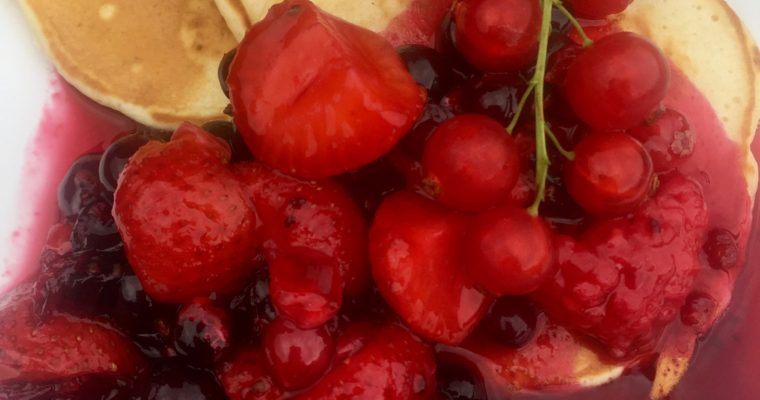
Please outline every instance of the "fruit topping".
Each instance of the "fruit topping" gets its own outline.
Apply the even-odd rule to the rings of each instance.
[[[487,117],[474,114],[467,114],[457,116],[443,123],[435,130],[425,146],[422,161],[425,178],[423,182],[424,189],[430,196],[451,207],[464,211],[481,211],[498,204],[506,198],[517,181],[520,171],[520,160],[518,148],[513,140],[499,123]]]
[[[335,353],[335,342],[325,326],[311,329],[300,329],[292,322],[280,317],[276,319],[266,328],[263,339],[263,345],[274,379],[284,389],[293,390],[306,388],[324,375],[330,365]]]
[[[177,363],[171,363],[160,368],[150,375],[136,398],[148,400],[215,400],[224,398],[224,392],[216,380],[213,374],[208,371],[193,368]]]
[[[269,296],[269,276],[267,268],[259,268],[255,272],[248,286],[231,300],[229,305],[233,318],[233,328],[236,337],[242,340],[247,340],[252,338],[257,339],[263,335],[263,330],[277,315]]]
[[[631,128],[645,121],[649,117],[664,98],[670,82],[670,66],[662,51],[646,39],[633,33],[623,32],[609,35],[598,40],[578,55],[568,71],[565,83],[565,92],[574,110],[580,118],[594,128],[602,130]]]
[[[97,374],[116,376],[130,376],[138,370],[142,362],[139,352],[130,341],[115,330],[102,323],[87,321],[60,315],[52,316],[40,322],[32,313],[33,294],[31,286],[23,285],[6,295],[0,304],[0,382],[35,382],[77,377],[86,375]]]
[[[568,191],[576,202],[588,213],[597,216],[617,216],[631,211],[641,203],[653,188],[654,177],[652,160],[645,148],[636,140],[629,136],[621,133],[608,132],[606,133],[593,133],[583,138],[574,150],[575,158],[565,167],[564,176]]]
[[[134,155],[140,147],[148,143],[148,138],[144,135],[138,133],[134,133],[120,138],[109,145],[109,146],[99,159],[98,172],[100,181],[104,188],[111,192],[115,191],[117,187],[120,174],[126,166],[130,157]]]
[[[571,7],[573,12],[579,17],[593,19],[601,19],[613,14],[619,13],[625,10],[634,0],[567,0],[567,4]]]
[[[259,240],[257,233],[258,218],[240,185],[226,165],[230,156],[229,146],[194,125],[184,124],[174,134],[169,143],[151,142],[141,148],[132,158],[122,174],[115,196],[113,213],[130,262],[149,294],[158,301],[182,302],[214,292],[233,293],[243,286],[250,275]]]
[[[717,228],[708,232],[703,248],[704,253],[710,266],[715,269],[729,270],[737,266],[740,258],[740,252],[735,235],[725,229]]]
[[[203,366],[211,364],[215,361],[219,360],[230,346],[230,317],[226,310],[216,306],[208,298],[197,298],[180,309],[177,319],[175,338],[175,347],[178,353],[186,357],[191,363]]]
[[[307,178],[322,178],[342,173],[369,163],[388,151],[411,127],[423,109],[426,96],[407,71],[397,53],[381,36],[327,14],[308,1],[289,0],[272,7],[267,17],[249,30],[239,47],[228,81],[237,126],[257,159],[288,173]]]
[[[537,308],[532,301],[524,297],[511,297],[505,296],[497,300],[492,306],[484,320],[482,326],[490,335],[493,340],[504,345],[517,348],[525,345],[535,336],[537,329],[538,312]]]
[[[317,182],[305,181],[288,176],[258,163],[243,163],[235,166],[235,173],[261,218],[263,235],[267,238],[264,244],[264,252],[270,268],[272,301],[278,310],[285,313],[303,328],[320,325],[335,315],[345,293],[352,296],[362,293],[369,283],[369,266],[366,243],[368,227],[360,210],[348,193],[341,186],[330,180]]]
[[[58,206],[62,216],[65,218],[75,218],[80,213],[82,209],[96,202],[106,199],[105,193],[100,183],[98,173],[101,154],[90,154],[82,157],[73,163],[62,180],[58,188]]]
[[[479,77],[468,79],[462,87],[461,106],[464,112],[486,115],[497,121],[503,126],[507,126],[511,121],[517,109],[520,98],[525,89],[525,83],[519,78],[511,74],[485,74]]]
[[[515,71],[527,66],[532,62],[536,54],[539,32],[541,25],[541,13],[539,2],[531,0],[462,0],[455,5],[453,12],[456,29],[456,47],[469,63],[484,72],[502,72]]]
[[[278,400],[283,398],[284,394],[274,381],[269,371],[268,362],[263,350],[255,347],[247,347],[240,350],[228,360],[224,362],[217,372],[218,378],[230,400]]]
[[[465,256],[470,265],[469,271],[479,286],[495,296],[528,294],[538,289],[541,284],[554,273],[556,258],[552,240],[552,233],[548,224],[541,218],[532,216],[523,209],[507,207],[492,210],[477,216],[465,240]]]
[[[652,350],[667,323],[674,319],[690,291],[699,269],[699,252],[707,225],[706,207],[700,186],[693,181],[677,174],[664,179],[656,195],[645,203],[628,219],[601,221],[589,227],[580,239],[561,237],[557,239],[559,270],[556,276],[541,289],[536,297],[552,317],[601,341],[612,355],[623,358],[639,355]]]
[[[411,328],[416,333],[428,339],[444,343],[458,343],[465,339],[486,312],[490,303],[489,296],[479,291],[468,268],[469,262],[462,253],[461,244],[466,236],[470,221],[469,217],[448,209],[418,195],[407,192],[400,192],[387,197],[378,210],[370,234],[370,253],[374,278],[380,292],[388,303]]]
[[[419,45],[407,45],[398,48],[397,51],[404,62],[407,69],[416,82],[421,86],[427,90],[429,100],[438,101],[451,90],[456,82],[454,71],[451,68],[442,54],[431,48]]]
[[[681,164],[693,153],[696,143],[696,135],[687,119],[678,111],[666,109],[651,120],[647,120],[640,126],[628,130],[629,134],[640,141],[652,158],[655,172],[668,172]]]
[[[305,400],[328,399],[342,400],[357,399],[403,399],[408,400],[433,398],[436,389],[435,380],[435,363],[432,352],[429,347],[421,342],[403,328],[393,325],[385,325],[377,328],[374,336],[366,341],[361,348],[341,362],[335,364],[329,373],[300,398]]]

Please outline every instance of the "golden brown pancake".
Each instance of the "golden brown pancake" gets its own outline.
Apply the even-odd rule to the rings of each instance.
[[[44,47],[62,76],[87,96],[102,104],[115,109],[143,124],[159,128],[173,128],[184,120],[199,123],[213,119],[225,118],[223,111],[228,102],[221,90],[217,77],[217,68],[222,55],[236,45],[234,38],[211,0],[20,0],[21,5]]]

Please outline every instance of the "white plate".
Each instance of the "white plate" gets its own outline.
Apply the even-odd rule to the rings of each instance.
[[[0,151],[0,294],[13,277],[14,265],[18,265],[20,250],[25,247],[26,237],[23,232],[17,232],[18,221],[27,221],[34,218],[32,207],[21,207],[30,201],[21,197],[21,189],[24,184],[22,177],[25,156],[30,152],[31,139],[36,132],[38,123],[49,94],[49,81],[51,68],[36,44],[15,1],[3,0],[0,3],[0,53],[2,57],[0,64],[0,121],[2,121]],[[760,37],[760,4],[755,0],[728,0],[757,37]]]

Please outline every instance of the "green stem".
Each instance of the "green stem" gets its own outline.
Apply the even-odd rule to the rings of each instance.
[[[533,92],[537,84],[537,82],[534,76],[529,83],[518,104],[518,106],[512,119],[510,123],[506,129],[509,134],[512,134],[520,118],[524,108],[530,96]]]
[[[588,36],[583,28],[578,21],[572,14],[563,4],[561,0],[553,0],[554,5],[569,21],[573,26],[577,32],[580,36],[583,42],[583,47],[587,47],[594,43]]]
[[[551,28],[551,21],[553,0],[543,0],[542,5],[542,19],[539,40],[538,56],[536,65],[535,76],[536,85],[534,98],[535,104],[535,118],[536,158],[536,196],[534,201],[528,210],[531,215],[538,216],[539,207],[544,198],[546,181],[548,174],[549,161],[546,143],[546,128],[544,102],[544,88],[547,59],[549,36]]]
[[[575,153],[571,151],[566,150],[559,141],[556,136],[548,125],[546,127],[546,133],[554,145],[557,150],[567,159],[571,161],[575,159]]]

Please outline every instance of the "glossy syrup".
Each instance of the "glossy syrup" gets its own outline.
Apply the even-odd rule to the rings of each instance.
[[[738,270],[727,273],[706,270],[701,285],[738,283],[733,294],[733,302],[725,315],[706,338],[701,341],[695,360],[671,399],[697,400],[722,398],[739,400],[756,398],[760,390],[760,381],[755,376],[760,364],[760,316],[754,305],[760,303],[760,253],[760,236],[757,227],[750,238],[751,220],[750,199],[747,193],[738,159],[740,152],[736,144],[727,140],[717,117],[709,104],[685,76],[676,72],[666,105],[683,113],[692,123],[699,141],[692,157],[681,169],[705,185],[712,225],[728,229],[740,237],[739,242],[749,249],[748,263],[740,274]],[[18,266],[28,276],[36,271],[40,252],[49,227],[57,221],[56,186],[71,163],[81,155],[100,151],[117,136],[138,129],[134,122],[119,114],[92,103],[57,77],[53,82],[55,93],[46,109],[28,159],[23,197],[35,200],[27,204],[35,216],[28,221],[23,221],[20,248],[25,249]],[[579,392],[515,396],[527,399],[632,399],[647,399],[652,380],[638,371],[596,389]],[[754,152],[760,155],[760,141],[755,141]],[[756,209],[754,221],[760,219]],[[715,274],[724,275],[716,279]]]

